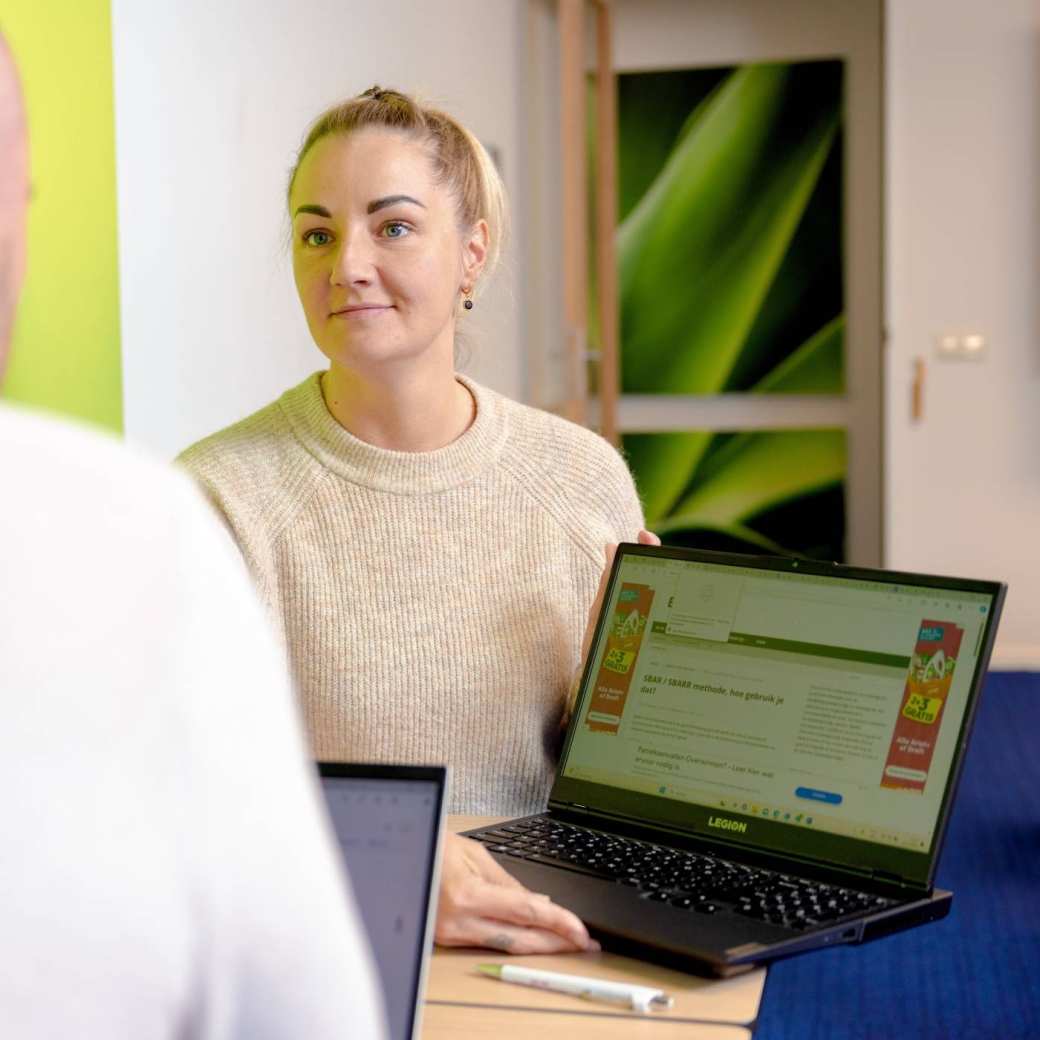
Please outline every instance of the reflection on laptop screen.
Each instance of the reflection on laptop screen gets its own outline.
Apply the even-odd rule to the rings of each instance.
[[[433,781],[322,776],[322,784],[333,825],[344,855],[357,902],[372,947],[383,986],[390,1040],[404,1040],[412,1036],[412,1022],[423,959],[428,905],[431,899],[431,875],[439,818],[440,786]]]
[[[931,845],[993,597],[988,594],[829,577],[631,554],[623,559],[608,602],[608,622],[601,631],[562,775],[724,810],[736,832],[742,815],[920,852]]]

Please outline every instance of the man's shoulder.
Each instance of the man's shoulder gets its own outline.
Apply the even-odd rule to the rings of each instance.
[[[68,586],[70,602],[86,587],[104,588],[109,603],[118,588],[127,603],[136,601],[137,590],[150,589],[149,595],[161,598],[157,590],[183,589],[184,561],[202,553],[228,555],[236,563],[209,509],[186,474],[109,434],[77,423],[7,407],[0,407],[0,493],[6,506],[0,510],[0,569],[44,588]]]
[[[105,513],[140,518],[142,514],[167,515],[171,500],[192,497],[186,479],[149,454],[123,442],[108,432],[73,421],[7,405],[0,407],[0,483],[23,508],[9,510],[9,515],[26,515],[29,509],[60,508],[75,525],[90,524],[93,513],[81,513],[78,507],[83,502],[105,502]]]

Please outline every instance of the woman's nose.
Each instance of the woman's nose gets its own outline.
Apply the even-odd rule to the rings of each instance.
[[[371,247],[366,234],[344,234],[335,256],[330,275],[330,282],[335,285],[345,286],[370,283],[372,279],[373,265]]]

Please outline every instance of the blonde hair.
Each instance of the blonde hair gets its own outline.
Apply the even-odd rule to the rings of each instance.
[[[291,197],[292,188],[301,163],[312,147],[327,135],[345,134],[368,127],[378,127],[403,132],[427,146],[437,181],[450,191],[456,204],[460,230],[467,231],[483,218],[488,228],[488,253],[481,276],[489,275],[496,265],[507,232],[508,210],[504,186],[495,164],[484,147],[472,133],[444,112],[424,106],[405,94],[373,86],[360,95],[329,108],[316,119],[306,135],[289,178],[287,197]]]

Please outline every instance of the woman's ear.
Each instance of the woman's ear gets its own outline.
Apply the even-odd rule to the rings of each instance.
[[[463,280],[465,284],[471,286],[476,283],[485,265],[487,259],[489,246],[489,235],[487,222],[481,218],[472,228],[464,240],[462,257],[463,263]]]

